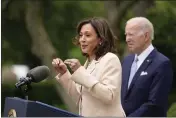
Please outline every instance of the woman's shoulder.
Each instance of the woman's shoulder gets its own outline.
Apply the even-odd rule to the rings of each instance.
[[[121,67],[121,63],[117,55],[113,53],[109,52],[107,53],[103,56],[102,57],[99,61],[101,67],[105,68],[112,67],[118,68]]]
[[[111,52],[106,53],[103,57],[102,55],[102,58],[100,60],[104,61],[108,61],[115,60],[119,61],[119,59],[117,55]]]
[[[103,57],[106,58],[117,58],[119,57],[115,54],[111,52],[106,53]]]

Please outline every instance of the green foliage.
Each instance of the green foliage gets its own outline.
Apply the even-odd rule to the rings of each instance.
[[[53,45],[57,52],[58,56],[59,57],[63,59],[63,60],[67,58],[73,58],[80,57],[78,58],[82,63],[84,62],[84,58],[81,53],[71,53],[76,51],[80,52],[77,48],[79,47],[74,46],[72,42],[74,38],[76,35],[76,27],[78,22],[84,18],[96,16],[103,16],[105,11],[104,7],[102,2],[96,1],[58,1],[44,0],[40,2],[44,4],[42,4],[41,14],[42,12],[44,24],[50,39]],[[25,19],[25,6],[24,1],[14,0],[9,6],[7,10],[3,12],[2,25],[2,55],[3,53],[2,60],[2,64],[14,64],[12,63],[19,64],[26,64],[30,66],[30,68],[37,66],[35,65],[40,65],[40,60],[36,56],[31,53],[31,44],[32,46],[31,38],[26,28]]]
[[[2,64],[8,63],[9,61],[17,63],[22,63],[24,62],[26,53],[29,52],[30,48],[31,41],[27,31],[26,30],[24,24],[24,22],[19,21],[15,21],[6,19],[3,23],[2,26],[2,55],[3,53],[2,60]]]
[[[77,58],[84,64],[85,59],[82,55],[78,47],[73,45],[72,41],[76,34],[76,29],[77,23],[81,20],[85,18],[97,16],[106,17],[106,11],[104,8],[104,3],[101,1],[70,1],[48,0],[42,0],[43,5],[41,10],[42,12],[42,16],[46,30],[53,45],[57,52],[58,56],[63,59],[70,58]],[[23,0],[14,0],[7,10],[2,12],[2,65],[7,64],[24,64],[31,65],[31,68],[35,64],[40,65],[40,60],[33,55],[30,50],[32,44],[31,39],[26,28],[25,19],[25,6]],[[176,24],[176,7],[175,9],[176,1],[156,1],[156,6],[148,10],[147,16],[151,21],[154,25],[155,31],[155,40],[153,41],[154,45],[158,50],[171,59],[173,67],[174,73],[174,77],[175,79],[176,67],[176,46],[175,48],[176,42],[175,38]],[[41,83],[40,85],[33,85],[33,89],[36,90],[29,93],[29,99],[43,102],[60,108],[67,109],[63,104],[61,100],[52,83],[46,81]],[[2,84],[2,112],[5,98],[7,96],[21,96],[21,94],[14,88],[14,84],[10,84],[6,85]],[[122,43],[120,45],[122,51],[125,46],[125,38],[124,31],[125,23],[129,18],[133,17],[132,12],[128,11],[128,15],[125,16],[121,22],[120,35],[120,39]],[[168,112],[168,116],[175,116],[175,110],[176,106],[174,103]],[[174,91],[169,97],[169,104],[172,104],[176,99]],[[173,89],[176,85],[176,82],[174,78]]]
[[[165,55],[171,60],[173,68],[174,76],[175,79],[176,77],[175,75],[176,71],[176,56],[173,55],[176,55],[176,41],[175,39],[176,35],[175,33],[176,29],[175,25],[176,27],[175,17],[176,19],[176,7],[175,9],[176,2],[168,1],[156,1],[156,7],[149,10],[148,17],[154,25],[155,33],[155,38],[153,42],[155,47],[161,52]],[[176,82],[174,78],[173,81],[173,88],[176,88]]]
[[[167,117],[175,117],[176,115],[176,103],[173,103],[171,107],[170,108],[167,113]]]
[[[168,100],[169,107],[171,104],[172,106],[172,103],[176,102],[176,94],[175,93],[176,89],[173,89],[170,93]]]
[[[10,3],[8,7],[6,9],[8,10],[6,10],[4,15],[3,13],[3,17],[5,17],[9,19],[10,20],[18,21],[22,19],[21,18],[25,15],[24,14],[25,9],[24,11],[25,7],[25,1],[15,0],[8,2]],[[7,14],[9,15],[6,15]]]
[[[85,18],[97,16],[103,16],[104,14],[104,9],[103,4],[102,2],[94,1],[53,1],[49,4],[53,7],[45,7],[44,18],[46,28],[49,34],[51,40],[54,46],[57,50],[58,52],[58,56],[62,58],[62,59],[79,57],[80,60],[83,60],[83,56],[82,58],[81,53],[75,53],[71,54],[70,52],[75,52],[71,50],[78,50],[74,48],[79,48],[75,46],[74,46],[72,42],[73,41],[75,36],[76,36],[76,27],[79,21]],[[92,10],[95,9],[96,7],[96,10]]]

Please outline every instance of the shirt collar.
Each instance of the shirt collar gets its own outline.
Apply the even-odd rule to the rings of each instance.
[[[143,62],[146,58],[152,51],[154,48],[152,44],[150,44],[138,57],[136,53],[135,56],[136,59],[137,57],[139,61]]]

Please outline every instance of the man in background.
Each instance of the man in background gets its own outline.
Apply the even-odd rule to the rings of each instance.
[[[152,40],[154,39],[154,29],[152,23],[147,19],[143,17],[136,17],[127,21],[125,29],[126,40],[129,50],[132,54],[125,57],[122,63],[122,86],[121,93],[122,105],[125,112],[128,117],[166,117],[167,113],[168,95],[172,85],[173,73],[171,63],[169,59],[158,51],[152,44]]]

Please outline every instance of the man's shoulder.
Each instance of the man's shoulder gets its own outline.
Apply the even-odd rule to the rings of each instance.
[[[135,54],[131,54],[124,56],[124,57],[122,61],[125,62],[123,61],[128,61],[130,59],[134,58]]]
[[[135,56],[135,54],[130,54],[128,55],[127,55],[123,58],[126,59],[131,58]]]
[[[160,52],[158,50],[155,58],[155,61],[161,63],[166,62],[170,62],[170,59],[166,56]]]
[[[170,59],[166,56],[160,52],[158,51],[156,51],[156,53],[153,59],[152,58],[152,62],[151,66],[155,68],[152,68],[156,70],[156,71],[160,70],[165,69],[165,67],[173,68],[172,67],[172,65]]]

